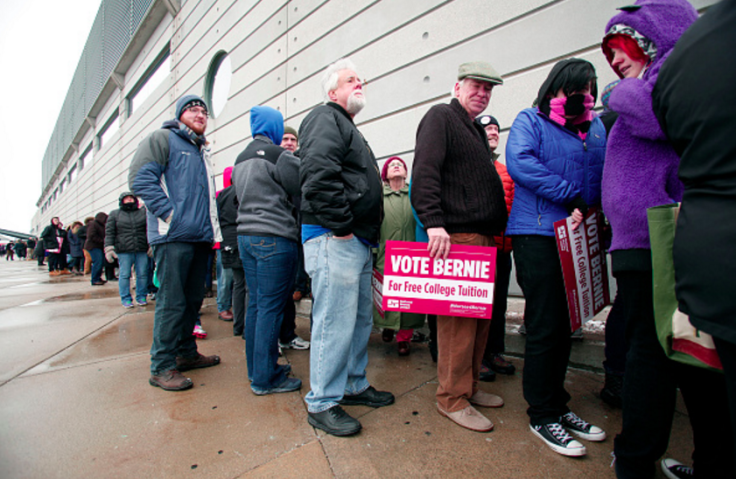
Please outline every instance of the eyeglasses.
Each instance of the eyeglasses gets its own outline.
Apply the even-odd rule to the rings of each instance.
[[[208,116],[208,111],[205,109],[201,107],[193,107],[186,110],[190,111],[196,115],[202,115],[206,117]]]
[[[393,167],[397,166],[404,167],[403,163],[398,161],[396,161],[389,163],[388,167]]]

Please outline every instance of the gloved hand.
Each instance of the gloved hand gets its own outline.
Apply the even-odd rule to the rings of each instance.
[[[114,246],[106,246],[104,250],[105,253],[105,257],[108,263],[113,263],[118,256],[116,254]]]

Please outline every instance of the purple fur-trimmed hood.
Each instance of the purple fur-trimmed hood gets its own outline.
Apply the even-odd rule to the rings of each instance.
[[[609,135],[602,181],[602,203],[604,211],[612,226],[613,236],[610,250],[650,249],[646,208],[679,201],[682,197],[683,187],[677,176],[679,158],[665,137],[653,112],[651,95],[659,70],[679,38],[697,18],[697,12],[686,0],[640,0],[630,7],[625,7],[608,22],[604,33],[608,34],[615,25],[627,25],[653,42],[656,49],[655,59],[641,78],[624,78],[612,91],[608,106],[619,115]]]

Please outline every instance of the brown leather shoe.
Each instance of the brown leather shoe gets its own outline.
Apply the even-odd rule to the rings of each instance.
[[[226,310],[219,313],[218,316],[221,320],[226,321],[233,321],[234,316],[231,310]]]
[[[461,410],[453,412],[448,412],[442,409],[438,403],[437,408],[439,413],[461,426],[474,431],[481,432],[488,432],[492,430],[494,426],[490,420],[471,406],[469,406]]]
[[[149,384],[153,386],[161,388],[168,391],[176,391],[185,390],[191,388],[193,385],[192,381],[188,378],[184,376],[176,369],[173,369],[168,371],[163,372],[158,375],[152,375],[149,379]]]
[[[192,358],[177,357],[176,360],[177,366],[177,370],[182,371],[182,372],[194,369],[211,367],[220,364],[220,357],[216,355],[206,356],[198,353],[198,357]]]
[[[504,403],[503,399],[497,395],[485,392],[479,389],[469,400],[470,403],[481,407],[489,407],[493,408],[502,407]]]

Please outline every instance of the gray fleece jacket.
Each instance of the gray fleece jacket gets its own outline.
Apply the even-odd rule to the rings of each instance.
[[[288,151],[274,144],[267,136],[255,135],[254,139],[238,157],[233,168],[232,178],[239,204],[237,220],[237,235],[256,236],[279,236],[299,243],[298,227],[292,197],[300,194],[299,171],[299,159]]]

